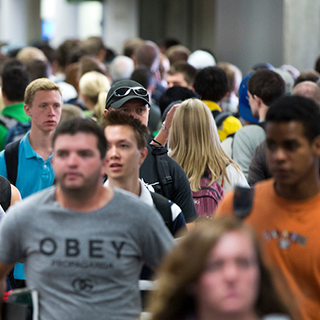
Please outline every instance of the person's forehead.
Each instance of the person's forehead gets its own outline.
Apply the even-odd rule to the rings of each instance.
[[[184,80],[184,76],[183,73],[178,72],[170,75],[168,73],[168,80],[169,78],[174,79],[179,79]]]
[[[265,127],[265,128],[267,139],[272,136],[276,136],[279,139],[296,138],[301,137],[306,138],[305,134],[304,129],[303,123],[299,121],[277,122],[274,122],[270,121],[271,122],[266,122]],[[281,135],[279,135],[279,132],[281,132]]]
[[[97,142],[98,138],[93,134],[91,133],[81,132],[77,132],[79,133],[71,134],[67,133],[58,135],[56,139],[55,138],[54,149],[87,149],[89,149],[87,148],[93,149],[97,148]]]
[[[34,96],[34,100],[41,100],[41,101],[49,99],[51,100],[52,98],[57,101],[62,102],[62,98],[58,90],[40,90],[36,92]]]
[[[132,99],[128,101],[123,104],[119,109],[121,109],[125,107],[129,108],[132,107],[132,108],[137,107],[147,107],[147,103],[141,99]]]
[[[132,141],[136,141],[135,135],[134,134],[134,130],[131,126],[127,125],[110,125],[105,128],[105,135],[107,140],[110,141],[116,141],[125,140]]]

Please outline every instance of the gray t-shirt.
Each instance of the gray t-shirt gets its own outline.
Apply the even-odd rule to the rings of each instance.
[[[55,199],[55,188],[52,187],[31,196],[12,207],[1,221],[0,230],[0,262],[11,264],[25,258],[25,270],[28,287],[37,290],[39,294],[39,309],[40,319],[78,319],[136,319],[140,311],[140,300],[138,282],[141,269],[144,262],[150,266],[157,266],[165,253],[172,245],[172,238],[159,215],[153,208],[140,202],[138,198],[126,192],[115,189],[114,196],[107,205],[98,210],[90,212],[74,212],[60,206]]]

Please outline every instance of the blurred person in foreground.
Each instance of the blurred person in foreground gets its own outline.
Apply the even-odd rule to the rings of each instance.
[[[213,220],[206,220],[199,222],[191,232],[185,236],[166,258],[160,267],[158,275],[158,289],[153,292],[149,309],[153,320],[178,320],[182,319],[203,320],[211,319],[220,320],[228,320],[287,319],[288,311],[275,289],[270,272],[263,263],[261,251],[256,237],[253,230],[238,220],[225,217]],[[278,318],[264,317],[271,314],[278,314]]]

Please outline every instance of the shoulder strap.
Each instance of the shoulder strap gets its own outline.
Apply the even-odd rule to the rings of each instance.
[[[11,201],[11,187],[10,182],[6,179],[4,177],[0,176],[0,203],[4,211],[5,211],[9,208]]]
[[[166,225],[171,233],[173,233],[172,213],[171,212],[171,203],[164,197],[156,193],[152,192],[150,192],[151,195],[155,206],[161,215]]]
[[[18,166],[19,150],[20,139],[9,144],[5,147],[5,151],[4,153],[7,171],[7,177],[11,184],[15,185],[16,183]]]
[[[232,116],[232,113],[230,112],[220,112],[215,118],[215,120],[217,128],[219,128],[225,119],[229,117],[230,116]]]
[[[235,214],[235,215],[238,219],[242,220],[247,217],[250,213],[253,205],[254,195],[254,188],[250,188],[238,186],[237,185],[234,189],[233,204],[233,210]]]
[[[169,199],[171,198],[173,191],[173,180],[170,174],[170,170],[169,165],[167,159],[167,149],[161,146],[153,145],[149,145],[152,149],[152,155],[155,156],[157,171],[162,192],[163,196]]]

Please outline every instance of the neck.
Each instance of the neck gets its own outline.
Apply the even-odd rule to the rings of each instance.
[[[31,127],[31,131],[29,135],[29,142],[34,151],[38,154],[44,159],[42,160],[47,160],[50,155],[51,155],[52,151],[52,144],[51,146],[52,138],[54,132],[37,132],[39,131]]]
[[[320,192],[320,181],[318,177],[319,173],[319,167],[315,165],[315,168],[312,168],[309,173],[305,176],[303,181],[299,181],[296,185],[287,185],[280,182],[282,181],[275,181],[274,185],[275,191],[277,195],[288,200],[306,200],[315,196]]]
[[[10,101],[3,97],[4,104],[6,107],[14,104],[23,103],[23,101]]]
[[[269,108],[267,105],[263,104],[262,104],[259,109],[258,114],[259,112],[259,121],[265,120],[267,112]]]
[[[109,186],[114,186],[132,193],[138,196],[140,196],[141,192],[141,187],[140,182],[137,175],[137,177],[130,179],[126,178],[125,180],[117,180],[110,178],[108,178],[109,184]]]
[[[86,190],[70,190],[63,188],[58,185],[55,191],[55,196],[57,201],[61,206],[70,210],[81,212],[88,212],[100,209],[104,206],[110,201],[114,194],[112,190],[108,188],[106,188],[99,184],[96,188],[91,188],[90,190],[84,189]]]

